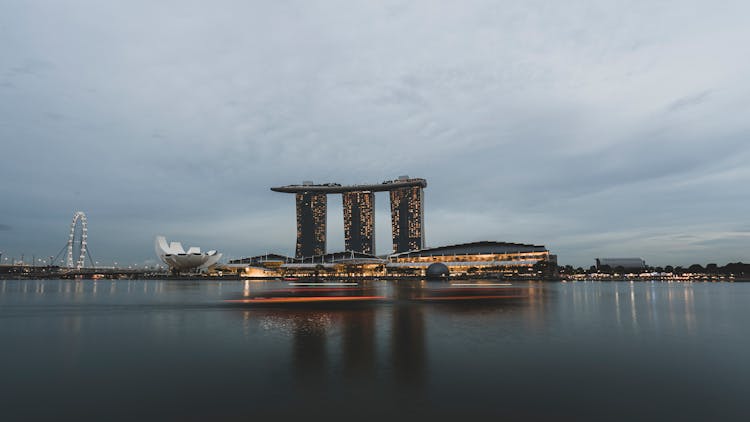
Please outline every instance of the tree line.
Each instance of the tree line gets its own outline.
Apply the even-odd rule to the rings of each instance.
[[[646,272],[669,273],[680,275],[686,273],[714,275],[750,276],[750,264],[738,262],[736,263],[729,263],[723,266],[714,263],[710,263],[704,266],[697,264],[693,264],[687,267],[667,265],[663,267],[657,266],[647,266],[640,272]],[[608,265],[603,265],[598,268],[596,266],[592,266],[587,270],[581,267],[575,268],[570,265],[557,267],[560,274],[588,274],[592,273],[619,274],[631,272],[638,272],[638,270],[627,269],[623,267],[619,266],[613,268]]]

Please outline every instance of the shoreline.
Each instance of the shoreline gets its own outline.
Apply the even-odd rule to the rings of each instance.
[[[0,280],[26,280],[30,281],[39,280],[86,280],[90,281],[107,280],[173,280],[196,281],[263,281],[274,282],[279,281],[326,282],[346,280],[351,282],[370,281],[431,280],[422,276],[406,275],[360,276],[348,277],[245,277],[234,274],[228,275],[199,275],[193,274],[179,275],[148,273],[123,273],[102,275],[94,273],[90,274],[76,274],[72,275],[64,274],[36,273],[5,273],[0,275]],[[688,283],[738,283],[750,282],[750,277],[721,277],[716,276],[668,278],[660,277],[626,278],[628,277],[606,278],[600,277],[552,278],[509,277],[456,276],[436,279],[434,281],[472,280],[477,281],[497,281],[561,283],[592,282],[645,282]]]

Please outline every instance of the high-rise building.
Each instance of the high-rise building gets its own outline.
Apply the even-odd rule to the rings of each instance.
[[[387,180],[378,184],[366,184],[343,186],[337,183],[314,184],[307,180],[303,184],[272,187],[273,192],[295,193],[297,206],[297,234],[296,257],[320,256],[326,254],[326,194],[343,194],[345,239],[346,250],[375,255],[374,208],[374,192],[390,192],[391,205],[393,249],[395,253],[421,249],[424,245],[423,189],[428,185],[424,179],[401,176],[394,180]]]
[[[412,186],[390,190],[393,248],[393,252],[397,253],[421,249],[424,245],[424,233],[423,190],[423,186]]]
[[[375,220],[374,209],[374,205],[375,197],[373,192],[369,191],[342,192],[343,202],[345,244],[345,249],[349,251],[361,252],[375,255],[375,237],[374,224]]]
[[[295,255],[298,258],[317,255],[322,255],[326,253],[326,232],[327,210],[327,196],[325,193],[303,192],[297,192],[296,197],[297,225],[297,239]]]

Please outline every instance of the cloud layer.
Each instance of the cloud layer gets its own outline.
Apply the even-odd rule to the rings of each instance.
[[[73,210],[88,212],[91,250],[97,259],[139,262],[153,258],[151,243],[156,234],[223,251],[230,258],[266,252],[294,252],[294,205],[291,196],[270,192],[268,187],[308,180],[345,183],[376,182],[406,174],[428,179],[426,217],[428,245],[487,239],[546,244],[564,264],[589,266],[597,256],[641,256],[653,265],[748,261],[748,207],[750,108],[748,2],[639,2],[518,2],[472,1],[438,4],[432,1],[328,2],[102,2],[73,0],[64,2],[8,1],[0,5],[0,134],[2,140],[0,246],[6,255],[54,255],[64,244]],[[329,198],[329,250],[343,249],[340,198]],[[378,253],[390,250],[387,196],[377,196]]]

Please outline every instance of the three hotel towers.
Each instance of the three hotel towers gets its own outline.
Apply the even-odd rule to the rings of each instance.
[[[384,182],[380,184],[343,186],[339,184],[332,183],[316,185],[306,181],[301,185],[293,185],[271,188],[272,191],[290,193],[294,193],[296,197],[297,239],[295,256],[299,258],[326,254],[327,194],[342,194],[346,250],[375,255],[375,219],[374,208],[375,192],[388,191],[390,195],[393,250],[395,253],[421,249],[424,245],[424,233],[423,190],[427,185],[426,180],[402,176],[396,180]]]

